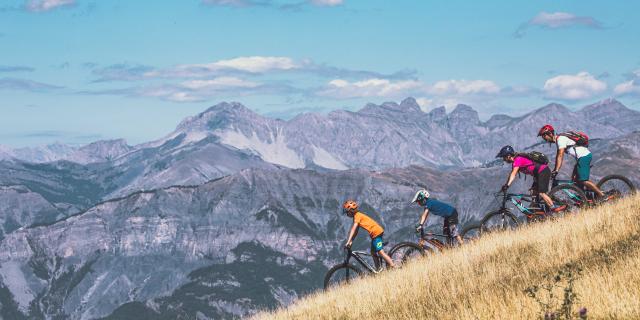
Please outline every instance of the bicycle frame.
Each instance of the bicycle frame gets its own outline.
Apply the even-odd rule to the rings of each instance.
[[[441,250],[447,247],[451,247],[455,242],[455,238],[450,235],[434,233],[430,232],[426,234],[424,230],[421,230],[418,243],[421,246],[427,246],[433,250]],[[442,238],[446,241],[441,241],[436,238]]]
[[[586,195],[588,201],[592,201],[597,198],[596,197],[595,192],[585,186],[584,184],[578,183],[572,180],[556,180],[554,179],[552,183],[552,187],[554,187],[558,185],[562,185],[566,184],[571,185],[575,185],[579,187],[585,194],[585,197]],[[573,194],[566,190],[563,190],[566,194],[570,196],[571,199],[578,201],[580,200]]]
[[[378,273],[382,271],[382,265],[380,262],[380,270],[378,270],[374,267],[369,264],[363,257],[364,256],[370,256],[374,259],[380,259],[379,257],[375,256],[373,256],[371,254],[364,251],[352,251],[351,248],[346,248],[347,252],[347,254],[344,261],[345,264],[348,264],[350,259],[353,257],[362,267],[366,269],[371,273],[377,274]]]
[[[508,193],[504,192],[503,197],[502,204],[500,210],[505,210],[507,209],[506,205],[509,201],[522,213],[528,217],[537,214],[536,211],[541,211],[546,212],[546,205],[541,203],[537,197],[538,196],[534,196],[526,194],[520,194]],[[525,206],[524,203],[529,203],[528,207]]]

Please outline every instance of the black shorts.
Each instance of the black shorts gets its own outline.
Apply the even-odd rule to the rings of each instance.
[[[458,226],[459,221],[458,220],[458,214],[457,210],[454,209],[453,213],[451,216],[444,218],[444,220],[443,231],[445,235],[449,235],[455,237],[459,235]]]
[[[551,175],[551,171],[549,167],[545,167],[545,169],[541,171],[536,174],[534,174],[534,182],[531,188],[534,192],[541,193],[547,193],[549,190],[549,184]]]

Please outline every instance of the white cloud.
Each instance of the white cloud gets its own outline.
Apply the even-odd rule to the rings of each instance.
[[[331,80],[326,87],[318,93],[318,95],[336,98],[341,98],[345,99],[349,98],[368,97],[396,97],[409,95],[410,91],[418,89],[424,85],[420,82],[415,80],[391,81],[386,79],[373,78],[355,82],[351,82],[341,79]]]
[[[285,71],[300,68],[302,64],[295,61],[288,57],[277,57],[252,56],[248,57],[242,57],[226,60],[221,60],[210,63],[202,64],[188,64],[178,65],[170,69],[158,70],[154,70],[144,73],[144,77],[151,78],[159,77],[178,78],[203,77],[227,71],[231,71],[253,73],[263,73],[271,71]]]
[[[38,12],[42,12],[51,10],[59,7],[68,6],[75,4],[75,0],[29,0],[26,5],[27,11]]]
[[[618,95],[635,95],[640,96],[640,69],[639,69],[631,73],[630,80],[619,84],[614,88],[614,92]]]
[[[259,86],[260,84],[255,82],[249,81],[234,77],[219,77],[219,78],[208,80],[194,80],[183,82],[182,85],[183,87],[194,90],[217,90],[233,88],[254,88]]]
[[[578,16],[574,14],[565,12],[554,12],[550,13],[546,12],[540,12],[540,13],[525,23],[524,23],[515,31],[514,36],[519,38],[524,36],[528,28],[533,27],[538,27],[550,29],[557,29],[575,26],[581,26],[596,29],[602,28],[602,25],[599,21],[592,17],[586,16]]]
[[[573,14],[564,12],[557,12],[549,13],[545,12],[541,12],[530,20],[529,24],[541,26],[551,28],[558,28],[572,26],[577,25],[581,25],[591,27],[600,27],[600,23],[595,19],[591,17],[585,16],[577,16]]]
[[[607,89],[607,84],[604,82],[597,79],[592,75],[587,72],[581,72],[575,75],[560,75],[547,80],[544,85],[544,91],[547,98],[567,100],[578,100],[587,99],[597,95],[603,92]]]
[[[433,84],[428,90],[429,93],[436,95],[460,95],[483,94],[495,94],[500,93],[501,89],[497,84],[489,80],[473,80],[469,81],[465,80],[447,80],[443,81],[439,81]]]
[[[311,0],[310,2],[313,4],[317,6],[336,6],[340,5],[344,3],[344,0]]]
[[[336,79],[329,82],[323,89],[318,92],[318,95],[342,99],[366,97],[385,97],[390,98],[412,96],[430,95],[429,98],[424,97],[420,106],[426,105],[426,101],[430,101],[429,105],[435,101],[442,101],[446,99],[450,100],[455,98],[457,100],[464,97],[474,97],[486,99],[492,97],[497,97],[503,93],[503,89],[493,81],[487,80],[448,80],[438,81],[431,85],[415,80],[401,80],[395,81],[387,79],[375,78],[370,78],[365,80],[353,82],[342,79]],[[504,94],[509,94],[514,95],[510,91]]]

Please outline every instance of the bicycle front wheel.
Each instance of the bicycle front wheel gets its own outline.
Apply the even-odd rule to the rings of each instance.
[[[324,289],[327,290],[333,287],[339,286],[344,283],[348,283],[363,276],[362,272],[354,266],[350,264],[343,263],[334,266],[329,270],[325,276],[324,283]]]
[[[481,222],[480,226],[480,230],[479,234],[481,235],[494,232],[515,229],[519,224],[518,220],[510,211],[506,210],[496,211],[490,213],[485,216]]]
[[[418,257],[424,256],[426,254],[426,250],[418,244],[411,242],[403,242],[396,245],[390,250],[389,254],[394,263],[398,263],[402,265],[407,262]]]
[[[611,197],[611,199],[618,199],[635,193],[636,189],[632,182],[627,178],[623,176],[619,175],[609,175],[602,178],[597,184],[598,188],[607,196]]]
[[[589,203],[585,194],[581,189],[574,185],[568,184],[562,184],[552,188],[548,194],[555,204],[560,206],[565,205],[568,207],[563,212],[574,212],[581,208],[587,207]]]

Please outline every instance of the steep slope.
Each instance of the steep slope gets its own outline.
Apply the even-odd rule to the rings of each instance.
[[[438,255],[429,256],[379,276],[365,278],[326,293],[319,292],[304,299],[285,309],[258,315],[255,319],[363,319],[367,318],[386,319],[525,319],[546,318],[545,314],[559,311],[564,300],[571,303],[569,311],[572,318],[578,318],[579,308],[586,307],[587,318],[604,319],[637,319],[640,314],[640,195],[621,202],[593,209],[556,221],[532,225],[510,232],[489,235],[472,244]],[[526,289],[536,287],[536,296],[549,306],[545,308],[527,295]],[[548,299],[542,286],[557,285],[553,292],[556,298]],[[566,314],[555,313],[555,317],[564,319]],[[617,230],[613,234],[602,230]],[[570,298],[563,300],[567,293]]]

